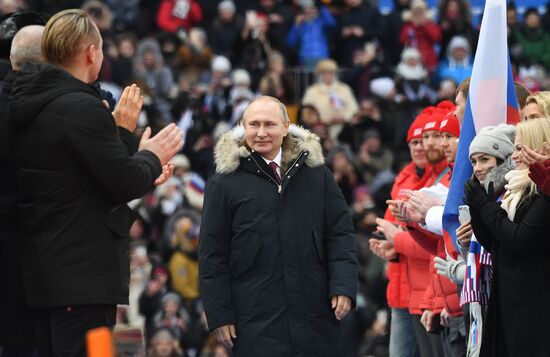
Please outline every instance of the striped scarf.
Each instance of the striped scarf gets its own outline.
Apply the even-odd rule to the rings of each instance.
[[[467,258],[467,265],[466,274],[460,298],[460,304],[461,306],[467,303],[477,302],[483,305],[487,304],[489,299],[492,275],[492,264],[491,255],[477,240],[473,234],[472,237]]]

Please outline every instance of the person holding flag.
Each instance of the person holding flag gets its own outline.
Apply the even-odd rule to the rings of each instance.
[[[464,183],[472,176],[472,167],[469,156],[469,146],[476,135],[484,126],[495,126],[502,123],[513,124],[518,123],[520,118],[517,98],[512,75],[506,36],[506,3],[502,0],[486,0],[484,14],[480,30],[479,39],[467,96],[460,136],[455,167],[443,213],[443,221],[444,235],[458,249],[456,230],[460,225],[458,218],[459,206],[464,204]],[[467,355],[475,356],[477,352],[469,350]],[[467,268],[473,268],[471,264]]]
[[[486,317],[483,328],[480,356],[497,356],[501,357],[525,355],[530,356],[542,356],[547,354],[550,349],[550,328],[547,323],[550,313],[546,307],[547,302],[550,297],[550,285],[542,283],[550,273],[550,248],[547,233],[550,229],[550,201],[538,192],[536,185],[530,178],[527,163],[523,162],[521,155],[523,144],[538,151],[543,149],[543,142],[550,142],[550,118],[522,122],[517,125],[517,134],[515,140],[515,150],[512,158],[516,164],[516,169],[509,172],[506,176],[508,182],[502,204],[495,203],[493,183],[489,183],[487,191],[476,178],[469,179],[465,187],[465,201],[469,206],[471,217],[471,225],[476,238],[492,254],[493,266],[493,277]]]

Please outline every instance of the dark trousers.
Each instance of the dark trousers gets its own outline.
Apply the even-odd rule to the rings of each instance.
[[[443,347],[441,343],[441,338],[439,334],[432,333],[428,333],[425,328],[420,321],[422,315],[412,315],[413,323],[416,337],[417,345],[421,357],[444,357]]]
[[[113,329],[116,322],[116,305],[82,305],[77,306],[41,309],[36,309],[36,333],[39,357],[86,357],[86,333],[90,330],[95,328],[105,326]]]

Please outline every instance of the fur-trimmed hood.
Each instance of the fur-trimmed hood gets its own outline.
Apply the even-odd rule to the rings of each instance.
[[[504,190],[504,187],[507,182],[505,175],[516,168],[515,164],[512,159],[510,154],[503,163],[492,168],[488,173],[485,180],[484,186],[487,191],[490,182],[494,182],[493,183],[494,192],[500,192]]]
[[[282,148],[281,171],[285,172],[302,151],[309,153],[305,162],[309,167],[316,167],[325,164],[319,137],[308,130],[296,125],[290,125],[288,134],[283,140]],[[240,159],[251,155],[251,149],[246,145],[244,127],[241,124],[230,131],[222,135],[216,145],[214,150],[216,169],[216,174],[228,174],[236,171],[240,163]]]

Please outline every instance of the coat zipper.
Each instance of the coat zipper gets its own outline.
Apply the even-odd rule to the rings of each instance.
[[[303,154],[304,153],[300,153],[300,154],[292,164],[289,168],[284,174],[285,175],[281,176],[281,184],[273,183],[277,186],[278,190],[279,195],[280,194],[282,189],[282,182],[287,173],[291,170],[301,157]],[[266,175],[271,178],[271,176],[265,172],[261,166],[258,163],[253,156],[251,156],[258,168]]]
[[[261,167],[253,156],[250,157],[254,160],[254,161],[258,168],[267,176],[272,180],[269,181],[271,181],[276,185],[278,189],[278,192],[280,195],[281,191],[281,185],[278,184],[274,181],[273,180],[269,174]],[[281,180],[282,182],[282,179]]]

